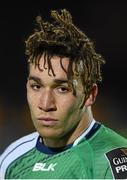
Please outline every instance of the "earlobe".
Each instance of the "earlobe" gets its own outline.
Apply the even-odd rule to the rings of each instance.
[[[98,93],[98,89],[97,84],[93,84],[93,87],[92,87],[87,99],[85,103],[85,106],[91,106],[95,101]]]

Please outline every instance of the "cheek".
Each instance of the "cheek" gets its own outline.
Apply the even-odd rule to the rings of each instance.
[[[61,116],[62,114],[61,118],[64,119],[65,125],[66,123],[68,124],[72,124],[73,121],[74,125],[76,123],[80,120],[79,119],[81,111],[80,107],[82,100],[82,96],[77,96],[79,97],[72,96],[71,98],[67,98],[66,100],[63,98],[64,99],[62,104],[61,107]]]
[[[37,97],[36,97],[32,94],[28,92],[27,93],[27,99],[30,110],[33,111],[36,109],[37,103]]]
[[[65,107],[69,107],[73,105],[74,103],[75,105],[76,99],[76,98],[72,96],[67,96],[65,97],[60,97],[59,100],[59,104],[64,108]]]
[[[72,97],[73,98],[62,98],[59,102],[58,108],[61,114],[61,115],[68,116],[74,113],[75,108],[76,104],[76,98]]]

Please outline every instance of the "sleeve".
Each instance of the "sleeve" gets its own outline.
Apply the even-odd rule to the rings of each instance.
[[[111,171],[114,178],[117,179],[127,179],[127,147],[120,147],[122,148],[117,148],[110,151],[105,154],[109,164],[110,169],[109,167],[108,172],[109,170]]]

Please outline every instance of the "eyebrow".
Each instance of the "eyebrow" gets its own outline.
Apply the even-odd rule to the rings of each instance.
[[[37,82],[40,83],[41,83],[41,79],[35,76],[30,76],[29,75],[28,80],[32,80]]]
[[[43,83],[41,79],[38,77],[34,76],[30,76],[29,75],[28,80],[32,80],[35,81],[40,84]],[[68,83],[68,80],[66,79],[61,79],[63,78],[59,79],[55,79],[53,81],[55,82],[53,83],[60,84]]]

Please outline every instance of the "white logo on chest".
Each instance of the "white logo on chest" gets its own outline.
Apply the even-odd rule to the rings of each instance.
[[[33,168],[32,171],[55,171],[55,166],[58,164],[56,163],[52,163],[48,165],[45,163],[36,163]]]

